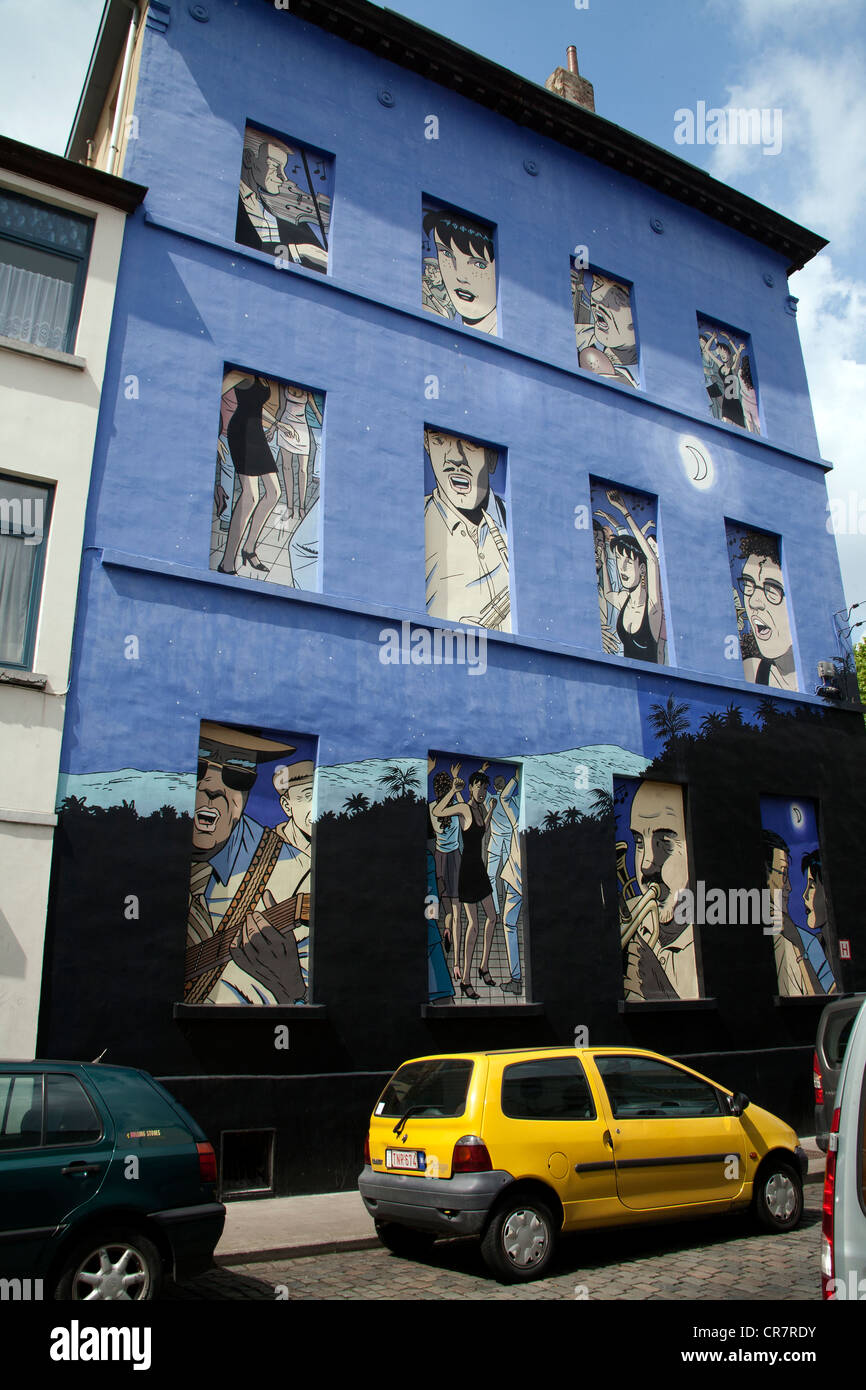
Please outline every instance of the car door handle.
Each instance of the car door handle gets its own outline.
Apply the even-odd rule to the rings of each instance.
[[[94,1176],[100,1172],[100,1165],[89,1163],[82,1161],[78,1161],[70,1164],[61,1169],[61,1174],[65,1176],[80,1177],[85,1177]]]
[[[613,1143],[610,1131],[606,1128],[602,1137],[602,1142],[613,1149]]]

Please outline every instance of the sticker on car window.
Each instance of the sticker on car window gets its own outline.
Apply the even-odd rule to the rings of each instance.
[[[384,1110],[384,1102],[379,1102],[376,1107],[374,1113],[377,1116],[381,1115]]]

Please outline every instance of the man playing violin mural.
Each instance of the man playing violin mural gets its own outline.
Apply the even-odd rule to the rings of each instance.
[[[295,147],[248,127],[245,135],[235,237],[238,242],[251,248],[285,256],[300,265],[323,273],[327,272],[330,199],[327,192],[328,176],[324,158],[310,151]]]

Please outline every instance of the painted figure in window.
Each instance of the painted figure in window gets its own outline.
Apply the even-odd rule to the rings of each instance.
[[[713,418],[727,421],[760,435],[757,399],[746,340],[699,321],[699,338],[705,383]]]
[[[654,534],[656,518],[652,514],[642,525],[634,511],[654,511],[653,505],[639,494],[630,494],[627,502],[619,489],[605,488],[603,498],[618,516],[601,507],[602,486],[593,482],[592,491],[595,558],[603,648],[608,653],[663,664],[666,658],[666,634],[658,547]]]
[[[780,556],[780,543],[777,537],[728,523],[726,527],[742,660],[745,678],[754,683],[792,690],[799,689]]]
[[[612,377],[632,387],[639,387],[638,358],[630,291],[627,285],[593,271],[572,268],[572,293],[579,366],[600,375]]]
[[[517,808],[518,769],[482,762],[468,775],[468,800],[463,795],[467,782],[460,777],[461,763],[452,763],[449,772],[435,772],[437,760],[433,760],[431,814],[437,844],[449,845],[447,852],[437,851],[437,870],[441,909],[445,905],[444,946],[447,955],[453,950],[453,977],[459,988],[461,1000],[477,1001],[481,997],[475,985],[483,989],[485,1002],[507,1002],[491,992],[500,990],[506,995],[520,995],[523,989],[520,950],[522,899],[522,870]],[[495,931],[498,919],[497,878],[504,888],[502,917],[503,943],[498,942]],[[477,981],[473,979],[473,966],[480,933],[482,945]],[[493,826],[496,813],[507,828],[507,845],[502,842],[502,832]],[[499,980],[495,979],[490,969],[494,954]],[[461,916],[465,910],[466,924],[464,932]],[[488,771],[493,770],[493,792]]]
[[[452,209],[425,208],[423,214],[422,273],[422,304],[430,312],[452,319],[459,318],[464,325],[492,335],[497,332],[497,294],[495,252],[492,229]]]
[[[626,1001],[699,998],[695,946],[694,925],[681,920],[689,883],[689,867],[682,790],[679,786],[643,780],[637,783],[615,778],[617,817],[617,869],[620,886],[619,912]]]
[[[326,273],[328,261],[328,232],[330,216],[330,161],[311,150],[290,144],[248,126],[245,133],[235,236],[238,242],[253,249],[267,251],[310,269]]]
[[[832,952],[828,934],[828,913],[818,841],[816,807],[809,799],[792,800],[776,797],[761,797],[761,809],[765,888],[769,889],[774,919],[773,946],[779,993],[783,998],[837,993],[837,983],[831,963]],[[792,884],[792,876],[796,877],[796,890]]]
[[[318,589],[318,537],[319,459],[324,396],[305,387],[231,370],[224,376],[218,445],[210,567],[224,574],[239,574],[298,588]]]
[[[288,758],[299,750],[292,744],[206,721],[201,728],[190,879],[184,1000],[191,1004],[302,1004],[306,999],[310,892],[310,824],[304,788],[311,785],[313,762],[308,757],[285,765]],[[263,818],[279,820],[274,828],[263,824],[246,810],[252,795]],[[272,785],[279,781],[282,791],[275,805]],[[283,764],[274,774],[266,774],[263,765]]]
[[[430,616],[507,632],[511,631],[508,545],[505,504],[491,489],[490,480],[500,463],[498,450],[427,426],[424,433],[425,452],[435,485],[425,499],[426,607]]]

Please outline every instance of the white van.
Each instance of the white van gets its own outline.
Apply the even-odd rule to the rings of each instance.
[[[822,1294],[825,1299],[866,1301],[866,1007],[865,1003],[859,1010],[850,1035],[836,1098],[826,1162],[823,1210],[821,1269],[822,1273]]]

